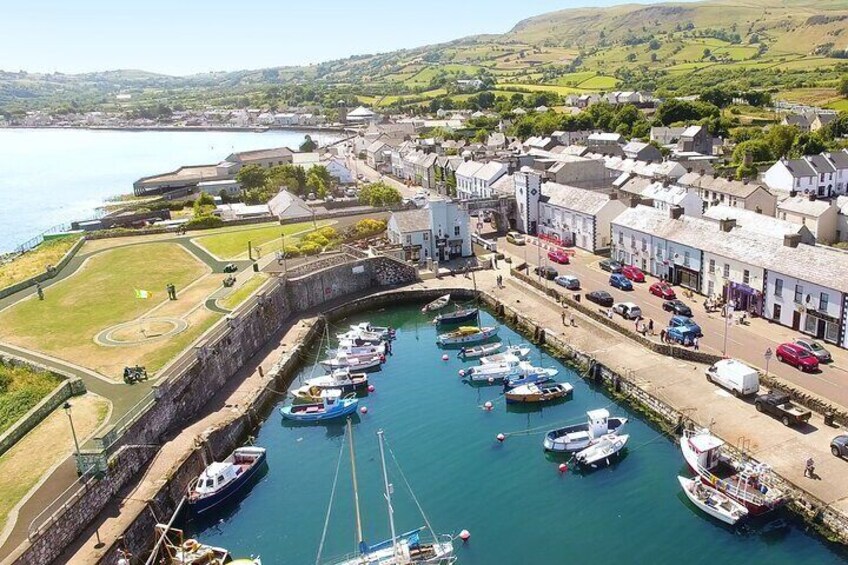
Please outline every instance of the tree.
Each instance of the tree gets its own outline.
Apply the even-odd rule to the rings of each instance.
[[[307,188],[316,194],[320,199],[324,199],[329,193],[329,189],[330,185],[326,178],[318,171],[315,170],[319,167],[314,165],[307,174],[306,182]]]
[[[768,142],[762,139],[753,139],[738,144],[733,153],[731,161],[735,164],[740,164],[744,162],[746,155],[750,155],[753,163],[772,161],[774,158],[771,147]]]
[[[359,198],[362,203],[376,207],[389,206],[398,204],[402,201],[402,197],[399,191],[383,182],[379,181],[365,185],[360,192]]]
[[[709,48],[705,48],[703,51],[703,58],[709,58],[711,55],[712,54],[710,49]]]
[[[732,102],[734,95],[734,93],[719,87],[713,87],[703,91],[699,97],[699,99],[703,102],[709,103],[719,108],[724,108]]]
[[[236,179],[244,191],[248,191],[262,187],[266,184],[268,172],[257,164],[251,164],[243,167],[239,170],[236,176]]]
[[[844,97],[848,97],[848,75],[842,77],[839,83],[838,90],[839,94]]]
[[[310,152],[314,151],[318,146],[316,142],[312,139],[310,135],[307,134],[303,143],[299,147],[300,152]]]
[[[794,126],[782,125],[775,125],[770,128],[764,137],[771,147],[772,153],[775,158],[780,158],[788,155],[796,139],[800,132],[798,128]]]
[[[796,157],[801,157],[807,155],[813,155],[818,154],[826,150],[827,147],[823,139],[816,132],[810,133],[804,132],[796,137],[792,147],[791,154]]]
[[[677,122],[683,122],[696,121],[705,118],[719,116],[720,112],[719,108],[712,104],[704,102],[698,101],[691,102],[686,100],[671,99],[662,103],[657,110],[656,115],[657,120],[663,125],[667,126]]]
[[[655,38],[649,42],[648,46],[650,50],[656,50],[660,49],[661,45],[661,42]]]

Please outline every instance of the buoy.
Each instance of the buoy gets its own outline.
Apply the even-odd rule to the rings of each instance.
[[[561,463],[558,467],[559,472],[562,473],[566,473],[568,470],[568,465],[565,463]]]
[[[386,358],[384,354],[381,354],[380,356],[380,360],[381,362],[385,362],[386,360]]]
[[[499,433],[496,437],[497,441],[500,442],[504,442],[506,438],[506,437],[503,433]]]
[[[466,542],[470,539],[471,535],[469,531],[464,529],[460,532],[459,536],[462,541]]]
[[[484,408],[487,412],[488,411],[492,410],[493,406],[493,403],[490,401],[486,401],[484,404]]]
[[[363,407],[360,407],[360,413],[363,414],[367,414],[368,410],[369,409],[365,406],[361,406]]]
[[[442,360],[444,361],[448,361],[449,360],[449,356],[447,354],[443,354],[442,356]]]
[[[460,377],[464,377],[465,375],[465,371],[464,369],[460,369],[458,372],[458,373]]]
[[[489,377],[488,380],[489,384],[494,383],[494,379],[493,377]]]
[[[368,387],[367,389],[369,393],[371,393],[375,392],[375,387],[372,385],[368,385]]]

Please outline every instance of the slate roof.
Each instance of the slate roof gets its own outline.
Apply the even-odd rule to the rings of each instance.
[[[567,185],[551,182],[546,182],[542,184],[542,195],[548,197],[547,203],[550,205],[593,216],[600,212],[603,208],[610,200],[609,195],[595,191],[587,190]]]
[[[394,212],[392,215],[399,230],[402,233],[425,231],[430,230],[430,211],[427,209],[417,209],[408,211]]]
[[[738,198],[746,198],[753,194],[757,189],[762,188],[767,191],[766,187],[758,183],[745,183],[741,181],[734,180],[691,172],[685,174],[677,180],[677,183],[684,186],[696,187],[701,189],[728,195]]]

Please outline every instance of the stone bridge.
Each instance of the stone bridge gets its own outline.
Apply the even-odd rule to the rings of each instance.
[[[510,195],[501,195],[488,198],[479,198],[460,201],[460,205],[471,215],[484,211],[493,213],[496,218],[496,224],[499,230],[503,231],[514,228],[517,217],[517,207],[515,197]]]

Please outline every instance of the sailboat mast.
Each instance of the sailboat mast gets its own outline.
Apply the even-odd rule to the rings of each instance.
[[[477,309],[477,325],[480,329],[482,326],[481,318],[479,308],[479,298],[477,290],[476,281],[476,275],[474,270],[471,271],[474,292],[475,300],[475,306]]]
[[[379,440],[380,454],[385,490],[385,496],[387,504],[391,535],[391,541],[393,549],[395,555],[397,555],[396,532],[393,516],[393,509],[391,499],[391,487],[388,480],[387,470],[384,451],[384,443],[383,430],[379,430],[377,433]]]
[[[355,459],[354,442],[351,421],[349,417],[347,420],[347,433],[349,440],[352,475],[355,510],[357,533],[357,543],[360,550],[364,541],[363,537],[358,488]]]

